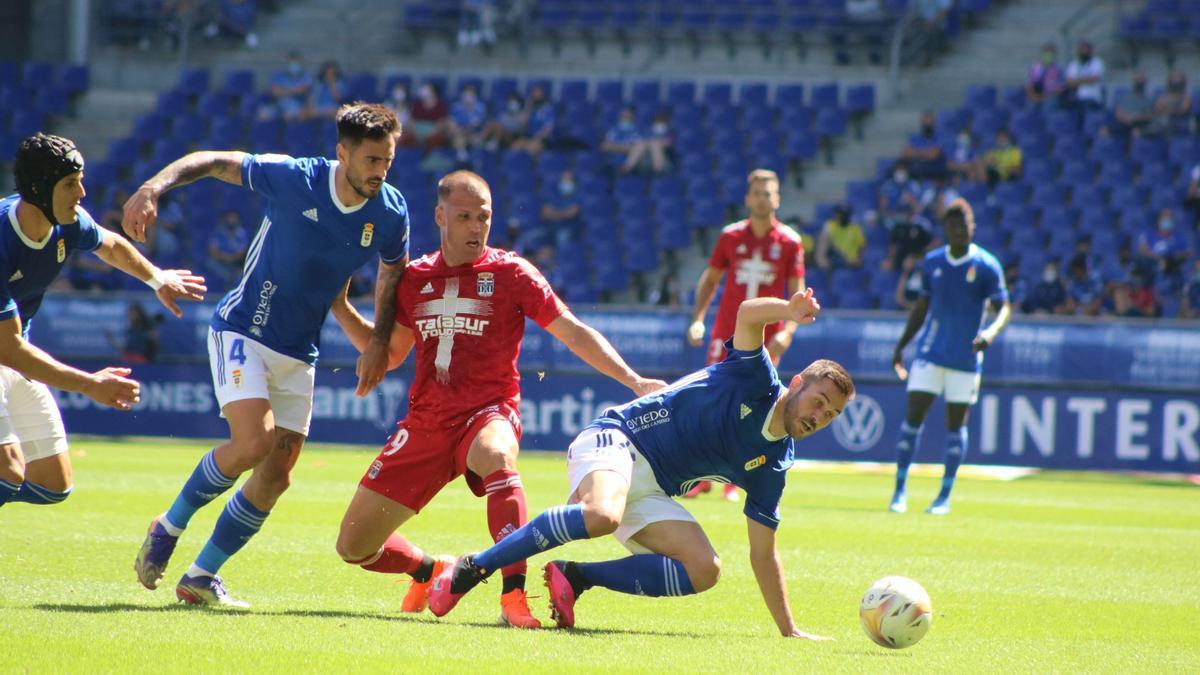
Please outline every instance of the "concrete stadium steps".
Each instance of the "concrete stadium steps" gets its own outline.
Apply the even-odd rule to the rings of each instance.
[[[156,92],[102,87],[93,87],[76,102],[76,115],[64,119],[58,126],[56,132],[75,141],[86,159],[92,161],[103,159],[107,156],[109,142],[129,134],[135,118],[153,109],[156,101]]]

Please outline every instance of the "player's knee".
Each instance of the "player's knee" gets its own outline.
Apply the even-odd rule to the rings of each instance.
[[[718,583],[721,573],[721,560],[715,553],[710,556],[706,555],[685,561],[684,565],[695,592],[700,593],[713,587]]]
[[[237,456],[240,472],[256,466],[264,460],[270,453],[274,444],[274,433],[268,429],[261,429],[250,433],[243,434],[231,441]]]
[[[0,452],[0,478],[11,483],[22,483],[25,479],[24,464],[16,451],[14,446],[6,446],[4,450]]]
[[[262,485],[265,491],[270,495],[274,497],[278,497],[288,490],[292,483],[291,471],[280,471],[278,472],[271,472],[265,476]]]
[[[340,558],[345,562],[352,565],[361,565],[371,557],[376,551],[364,551],[362,546],[344,531],[340,532],[335,543],[335,549]]]
[[[621,514],[604,504],[594,503],[596,504],[585,504],[583,512],[586,530],[591,537],[603,536],[615,532],[620,523]]]

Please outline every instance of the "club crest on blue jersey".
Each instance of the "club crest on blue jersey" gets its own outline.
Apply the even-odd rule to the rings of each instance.
[[[482,272],[477,275],[477,294],[481,297],[489,297],[493,295],[495,290],[494,279],[494,274],[490,272]]]
[[[374,226],[373,224],[368,222],[364,225],[360,241],[360,245],[365,248],[370,246],[373,238]]]
[[[968,268],[965,279],[967,283],[973,283],[976,278],[976,267],[972,263]]]
[[[65,261],[66,255],[66,249],[65,240],[59,239],[57,243],[56,259],[59,264]]]

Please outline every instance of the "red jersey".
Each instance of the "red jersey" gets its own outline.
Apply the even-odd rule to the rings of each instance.
[[[527,316],[544,328],[567,310],[540,272],[530,263],[513,252],[488,247],[475,262],[454,267],[447,267],[439,250],[410,263],[397,288],[397,322],[413,331],[415,342],[415,376],[410,390],[408,419],[411,426],[441,428],[461,423],[484,407],[509,402],[515,409],[520,397],[518,359]]]
[[[713,340],[726,340],[733,336],[739,306],[746,299],[758,297],[786,297],[789,278],[804,279],[804,251],[800,237],[794,230],[778,221],[773,221],[772,228],[762,237],[755,237],[748,220],[729,224],[723,229],[709,261],[711,267],[725,272],[724,288],[712,333]]]

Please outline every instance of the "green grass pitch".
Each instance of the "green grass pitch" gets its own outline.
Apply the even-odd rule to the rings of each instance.
[[[0,509],[0,672],[446,672],[713,671],[736,672],[1199,672],[1200,488],[1112,476],[1045,474],[1013,482],[960,479],[952,516],[937,519],[919,512],[937,489],[933,478],[913,478],[909,515],[886,514],[890,475],[793,472],[785,498],[780,538],[794,614],[801,628],[836,638],[833,642],[813,643],[779,638],[751,577],[742,511],[711,496],[689,504],[723,558],[724,575],[716,589],[690,598],[646,599],[595,589],[580,599],[574,631],[523,632],[496,626],[498,582],[475,590],[446,620],[398,613],[403,584],[341,563],[332,547],[342,512],[374,451],[309,447],[299,460],[293,485],[259,535],[222,570],[232,594],[254,605],[248,613],[195,610],[174,603],[173,584],[208,537],[223,500],[201,511],[185,534],[159,591],[141,589],[130,567],[150,518],[165,509],[206,446],[196,444],[140,442],[80,442],[73,451],[77,491],[57,508],[11,504]],[[871,581],[891,573],[913,577],[931,593],[935,612],[931,633],[912,649],[894,652],[874,646],[860,629],[856,606]],[[430,553],[460,553],[487,545],[484,507],[459,480],[403,531]],[[563,455],[527,453],[521,462],[531,515],[562,501],[567,484]],[[596,560],[624,554],[615,540],[573,543],[549,555]],[[533,560],[530,586],[536,615],[548,616],[539,573],[544,556]]]

